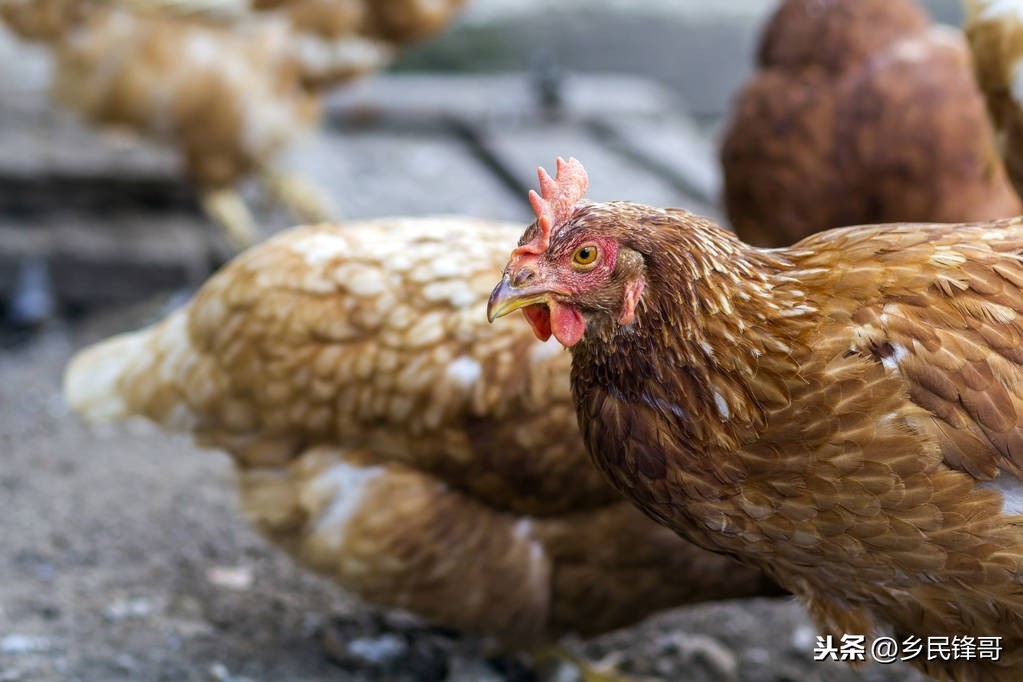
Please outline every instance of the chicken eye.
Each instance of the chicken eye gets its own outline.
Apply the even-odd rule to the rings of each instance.
[[[595,263],[598,255],[598,250],[596,246],[592,245],[585,245],[578,248],[573,255],[573,264],[581,266],[589,266]]]

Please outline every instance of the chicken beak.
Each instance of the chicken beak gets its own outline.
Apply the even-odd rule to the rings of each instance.
[[[514,311],[531,305],[547,303],[550,291],[543,287],[517,288],[512,285],[509,274],[505,274],[501,281],[495,288],[491,294],[488,302],[487,311],[488,321],[491,322]]]

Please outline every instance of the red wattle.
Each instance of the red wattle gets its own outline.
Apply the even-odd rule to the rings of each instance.
[[[580,341],[585,331],[585,320],[575,307],[551,300],[548,305],[550,309],[548,320],[549,328],[560,343],[566,347],[571,347]]]
[[[531,305],[522,309],[522,313],[532,328],[537,338],[542,341],[547,341],[551,335],[551,319],[549,311],[545,305]]]

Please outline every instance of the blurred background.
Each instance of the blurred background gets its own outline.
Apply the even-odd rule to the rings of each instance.
[[[514,680],[485,663],[477,642],[362,605],[270,549],[238,518],[229,459],[142,424],[105,428],[86,427],[67,411],[59,392],[60,371],[75,347],[155,320],[180,303],[235,250],[184,173],[179,151],[125,131],[90,124],[50,99],[54,65],[52,46],[26,40],[0,25],[0,500],[0,682],[47,680]],[[280,153],[279,167],[316,188],[342,221],[380,216],[454,213],[527,222],[531,213],[525,198],[539,164],[550,166],[557,155],[573,155],[586,162],[594,200],[623,199],[688,208],[723,221],[717,139],[736,90],[750,74],[756,35],[776,4],[768,0],[560,0],[470,0],[447,26],[407,47],[386,71],[323,89],[323,118]],[[605,657],[638,674],[690,680],[917,680],[900,665],[856,670],[812,661],[815,629],[793,603],[752,601],[686,608],[576,648],[597,659]],[[237,184],[259,239],[300,221],[247,177]],[[957,26],[962,19],[959,1],[933,0],[924,3],[937,19]],[[326,656],[320,636],[327,621],[339,626],[348,638]]]
[[[413,43],[382,78],[367,77],[323,89],[324,122],[301,132],[282,150],[280,163],[318,186],[345,219],[448,212],[520,220],[528,216],[524,194],[535,180],[535,167],[562,153],[584,158],[592,179],[591,197],[600,200],[625,197],[650,204],[682,206],[720,219],[716,136],[736,91],[749,75],[757,32],[775,3],[751,0],[722,3],[696,1],[561,2],[481,0],[469,2],[442,33]],[[21,40],[5,30],[0,40],[0,300],[14,322],[31,324],[51,311],[114,302],[201,281],[210,267],[232,251],[217,247],[176,149],[106,126],[85,124],[67,107],[53,106],[49,92],[54,79],[50,45]],[[262,236],[300,221],[271,202],[259,203],[251,179],[239,183],[242,193],[257,200],[252,207]],[[941,19],[957,25],[962,17],[958,1],[932,0],[925,4]]]

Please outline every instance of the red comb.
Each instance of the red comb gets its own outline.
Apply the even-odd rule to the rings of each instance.
[[[530,189],[529,200],[537,216],[538,235],[528,243],[519,247],[515,252],[540,254],[546,251],[549,245],[552,227],[560,225],[567,221],[574,211],[576,203],[582,199],[588,187],[588,176],[582,164],[574,158],[565,159],[558,157],[556,161],[556,174],[553,179],[543,167],[538,168],[540,193]]]

